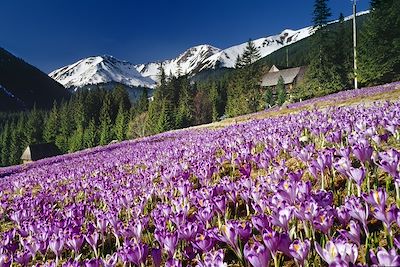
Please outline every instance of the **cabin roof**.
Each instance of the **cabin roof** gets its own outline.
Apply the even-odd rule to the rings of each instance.
[[[275,65],[273,65],[268,73],[265,74],[262,78],[261,82],[261,86],[265,87],[272,86],[276,86],[278,83],[279,77],[282,76],[285,85],[293,83],[295,79],[305,67],[298,67],[279,70]]]
[[[41,144],[32,144],[27,147],[24,151],[21,157],[21,160],[31,160],[33,161],[45,158],[56,156],[60,154],[59,150],[54,144],[50,143],[45,143]]]

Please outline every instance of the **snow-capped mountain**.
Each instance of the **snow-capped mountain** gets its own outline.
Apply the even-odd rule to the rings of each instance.
[[[120,83],[132,87],[139,87],[137,86],[152,88],[155,86],[155,81],[148,77],[145,77],[138,72],[133,64],[126,61],[120,60],[108,55],[97,56],[86,58],[67,66],[63,67],[52,72],[48,75],[63,85],[67,88],[79,88],[87,85],[114,82]]]
[[[243,53],[248,42],[230,47],[222,50],[209,45],[203,45],[192,47],[174,59],[161,62],[136,65],[137,70],[145,77],[150,77],[155,80],[159,72],[160,63],[162,64],[167,75],[171,74],[175,76],[179,74],[193,74],[202,70],[207,69],[221,67],[234,68],[237,56]],[[308,27],[296,31],[292,30],[285,30],[280,34],[257,39],[253,41],[259,49],[261,57],[264,57],[285,46],[291,44],[309,36],[312,32],[312,27]]]
[[[224,49],[220,49],[206,44],[192,47],[187,50],[174,59],[135,65],[126,61],[119,60],[111,56],[96,56],[83,59],[71,65],[66,66],[50,73],[49,76],[65,86],[67,88],[77,88],[92,84],[121,83],[129,87],[135,87],[140,86],[150,88],[154,88],[158,79],[160,66],[162,65],[167,75],[171,74],[175,76],[182,74],[188,74],[192,75],[206,69],[213,69],[222,67],[231,68],[235,67],[236,60],[238,55],[242,55],[246,47],[247,42]],[[256,46],[259,50],[261,58],[266,56],[281,48],[308,37],[314,33],[312,26],[296,30],[286,29],[279,34],[260,38],[253,41]],[[356,14],[359,16],[369,13],[369,11],[364,11]],[[344,19],[347,20],[352,19],[353,16],[349,16]]]
[[[184,52],[174,59],[163,61],[162,65],[166,74],[168,75],[172,74],[176,76],[182,74],[189,74],[200,71],[203,66],[205,61],[210,57],[215,54],[221,51],[219,48],[214,47],[210,45],[199,45],[190,48]],[[136,65],[136,69],[145,77],[150,77],[154,80],[156,80],[159,73],[160,62],[152,63]]]

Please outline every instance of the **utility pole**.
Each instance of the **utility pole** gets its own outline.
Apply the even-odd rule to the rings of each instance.
[[[353,43],[354,61],[354,88],[357,89],[358,89],[357,69],[357,36],[356,17],[356,4],[357,0],[352,0],[353,2]]]

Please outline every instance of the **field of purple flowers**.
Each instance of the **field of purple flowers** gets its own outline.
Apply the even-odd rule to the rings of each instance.
[[[30,165],[0,169],[0,267],[13,265],[32,266],[252,266],[336,266],[363,265],[400,266],[400,236],[400,100],[364,106],[334,107],[243,123],[216,130],[187,130],[159,135],[136,141],[131,141],[37,162]]]

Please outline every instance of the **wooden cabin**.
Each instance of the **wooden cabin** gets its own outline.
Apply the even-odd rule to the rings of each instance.
[[[282,76],[285,85],[288,92],[291,92],[299,82],[303,79],[306,68],[305,66],[284,69],[280,69],[274,65],[273,65],[267,73],[262,76],[261,83],[261,87],[270,87],[275,88],[278,83],[279,78]]]
[[[62,154],[59,150],[54,144],[50,143],[44,143],[42,144],[33,144],[28,146],[24,151],[21,157],[21,159],[23,163],[24,164],[38,160],[45,158],[56,156]]]

